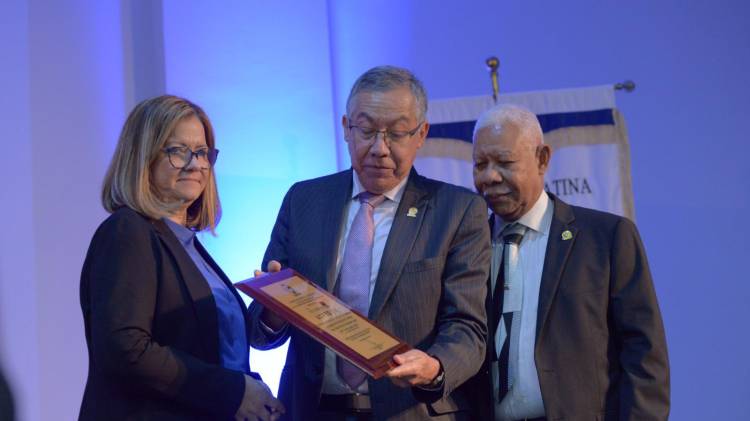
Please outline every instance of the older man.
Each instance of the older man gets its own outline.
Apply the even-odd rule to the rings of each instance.
[[[544,177],[552,152],[550,146],[543,143],[542,131],[535,115],[519,107],[503,105],[489,110],[477,121],[474,132],[474,182],[494,214],[490,220],[493,250],[488,303],[489,334],[487,360],[477,379],[482,388],[481,419],[508,420],[546,419],[553,420],[666,420],[669,412],[669,372],[664,331],[644,249],[635,226],[630,220],[615,215],[570,205],[544,190]]]
[[[408,70],[388,66],[372,68],[357,79],[350,93],[342,123],[353,169],[296,184],[286,193],[262,264],[269,272],[290,266],[347,302],[415,349],[393,357],[397,366],[381,379],[375,381],[303,333],[254,302],[250,311],[262,321],[253,325],[254,347],[273,348],[291,337],[287,359],[281,379],[280,398],[287,408],[286,417],[292,420],[378,420],[467,419],[468,398],[459,386],[478,371],[484,358],[486,333],[485,297],[490,255],[486,208],[481,198],[468,190],[425,178],[412,168],[417,151],[423,144],[429,125],[425,117],[427,101],[423,86]]]

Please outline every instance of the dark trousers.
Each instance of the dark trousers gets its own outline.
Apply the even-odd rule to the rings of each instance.
[[[373,421],[372,414],[368,412],[369,413],[359,413],[338,411],[334,412],[330,411],[321,411],[319,410],[316,415],[315,419],[319,421]]]

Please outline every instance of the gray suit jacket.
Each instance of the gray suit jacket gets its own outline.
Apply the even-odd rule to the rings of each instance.
[[[484,360],[486,332],[486,317],[484,303],[489,266],[489,230],[486,223],[486,207],[481,198],[465,189],[422,177],[412,170],[387,240],[369,310],[369,318],[412,346],[437,357],[445,369],[444,389],[437,393],[429,394],[397,388],[388,379],[368,380],[375,420],[460,419],[468,413],[468,398],[459,386],[478,371]],[[264,259],[263,268],[271,258],[280,261],[283,267],[291,267],[331,292],[335,289],[338,243],[345,225],[344,212],[352,192],[352,169],[339,173],[294,184],[285,196]],[[324,347],[293,327],[280,337],[268,338],[257,322],[262,307],[254,302],[250,307],[251,345],[263,349],[275,347],[292,337],[282,376],[279,395],[287,409],[286,419],[299,421],[313,418],[320,398],[324,366]],[[418,208],[416,217],[407,217],[407,209]]]
[[[626,218],[590,209],[569,205],[550,193],[555,206],[546,252],[539,296],[535,350],[534,354],[547,420],[666,420],[669,412],[669,369],[664,329],[645,252],[635,225]],[[474,406],[479,410],[478,419],[492,419],[492,384],[486,364],[470,384],[478,390],[472,395],[481,401]],[[570,236],[563,237],[564,231],[570,231]],[[487,309],[491,318],[495,313]]]

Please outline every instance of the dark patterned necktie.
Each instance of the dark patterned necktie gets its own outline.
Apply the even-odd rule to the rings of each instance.
[[[511,385],[509,374],[509,362],[511,335],[514,319],[517,319],[518,311],[503,313],[501,306],[503,292],[509,288],[510,277],[515,272],[518,261],[518,253],[520,244],[526,231],[526,227],[516,223],[505,227],[501,234],[503,241],[503,256],[493,292],[493,310],[496,315],[495,320],[499,323],[504,323],[507,335],[501,346],[498,358],[499,380],[499,391],[498,396],[500,402],[507,393]],[[493,333],[493,344],[495,341],[496,329]]]

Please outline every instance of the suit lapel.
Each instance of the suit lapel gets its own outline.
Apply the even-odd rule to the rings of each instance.
[[[321,219],[322,236],[320,246],[320,258],[323,263],[322,267],[326,268],[324,285],[329,292],[333,293],[336,286],[337,279],[336,272],[336,261],[339,251],[339,241],[342,236],[345,225],[344,215],[352,193],[352,169],[341,173],[335,178],[327,197],[321,198],[322,202],[326,204],[324,214],[320,215]]]
[[[193,304],[203,340],[204,345],[209,355],[219,358],[218,341],[218,325],[215,301],[208,284],[182,245],[163,220],[155,220],[153,223],[160,238],[165,247],[174,258],[176,262],[176,271],[181,274]]]
[[[412,168],[403,196],[397,210],[387,239],[370,305],[368,317],[372,320],[376,320],[384,305],[394,288],[405,264],[421,227],[429,206],[427,191],[422,187],[421,178]],[[410,212],[410,208],[417,208],[417,213]]]
[[[549,234],[544,263],[540,288],[537,319],[536,338],[536,343],[540,344],[539,335],[543,328],[561,279],[566,263],[577,237],[577,229],[574,223],[575,219],[571,207],[550,193],[550,197],[554,203],[554,211]],[[571,235],[563,237],[565,231],[569,231]]]
[[[502,313],[504,298],[504,293],[503,286],[498,286],[496,282],[500,274],[500,268],[498,268],[498,273],[493,280],[491,269],[487,281],[487,288],[486,307],[488,326],[488,333],[486,358],[489,360],[494,357],[495,349],[495,340],[494,340],[498,325],[500,321],[498,315]],[[495,219],[494,213],[489,216],[489,224],[491,236],[494,236],[494,229]],[[500,256],[500,261],[494,262],[494,237],[491,237],[493,246],[491,261],[490,265],[496,264],[502,267],[502,256]],[[497,287],[501,289],[496,291]],[[495,294],[498,294],[496,298]]]

